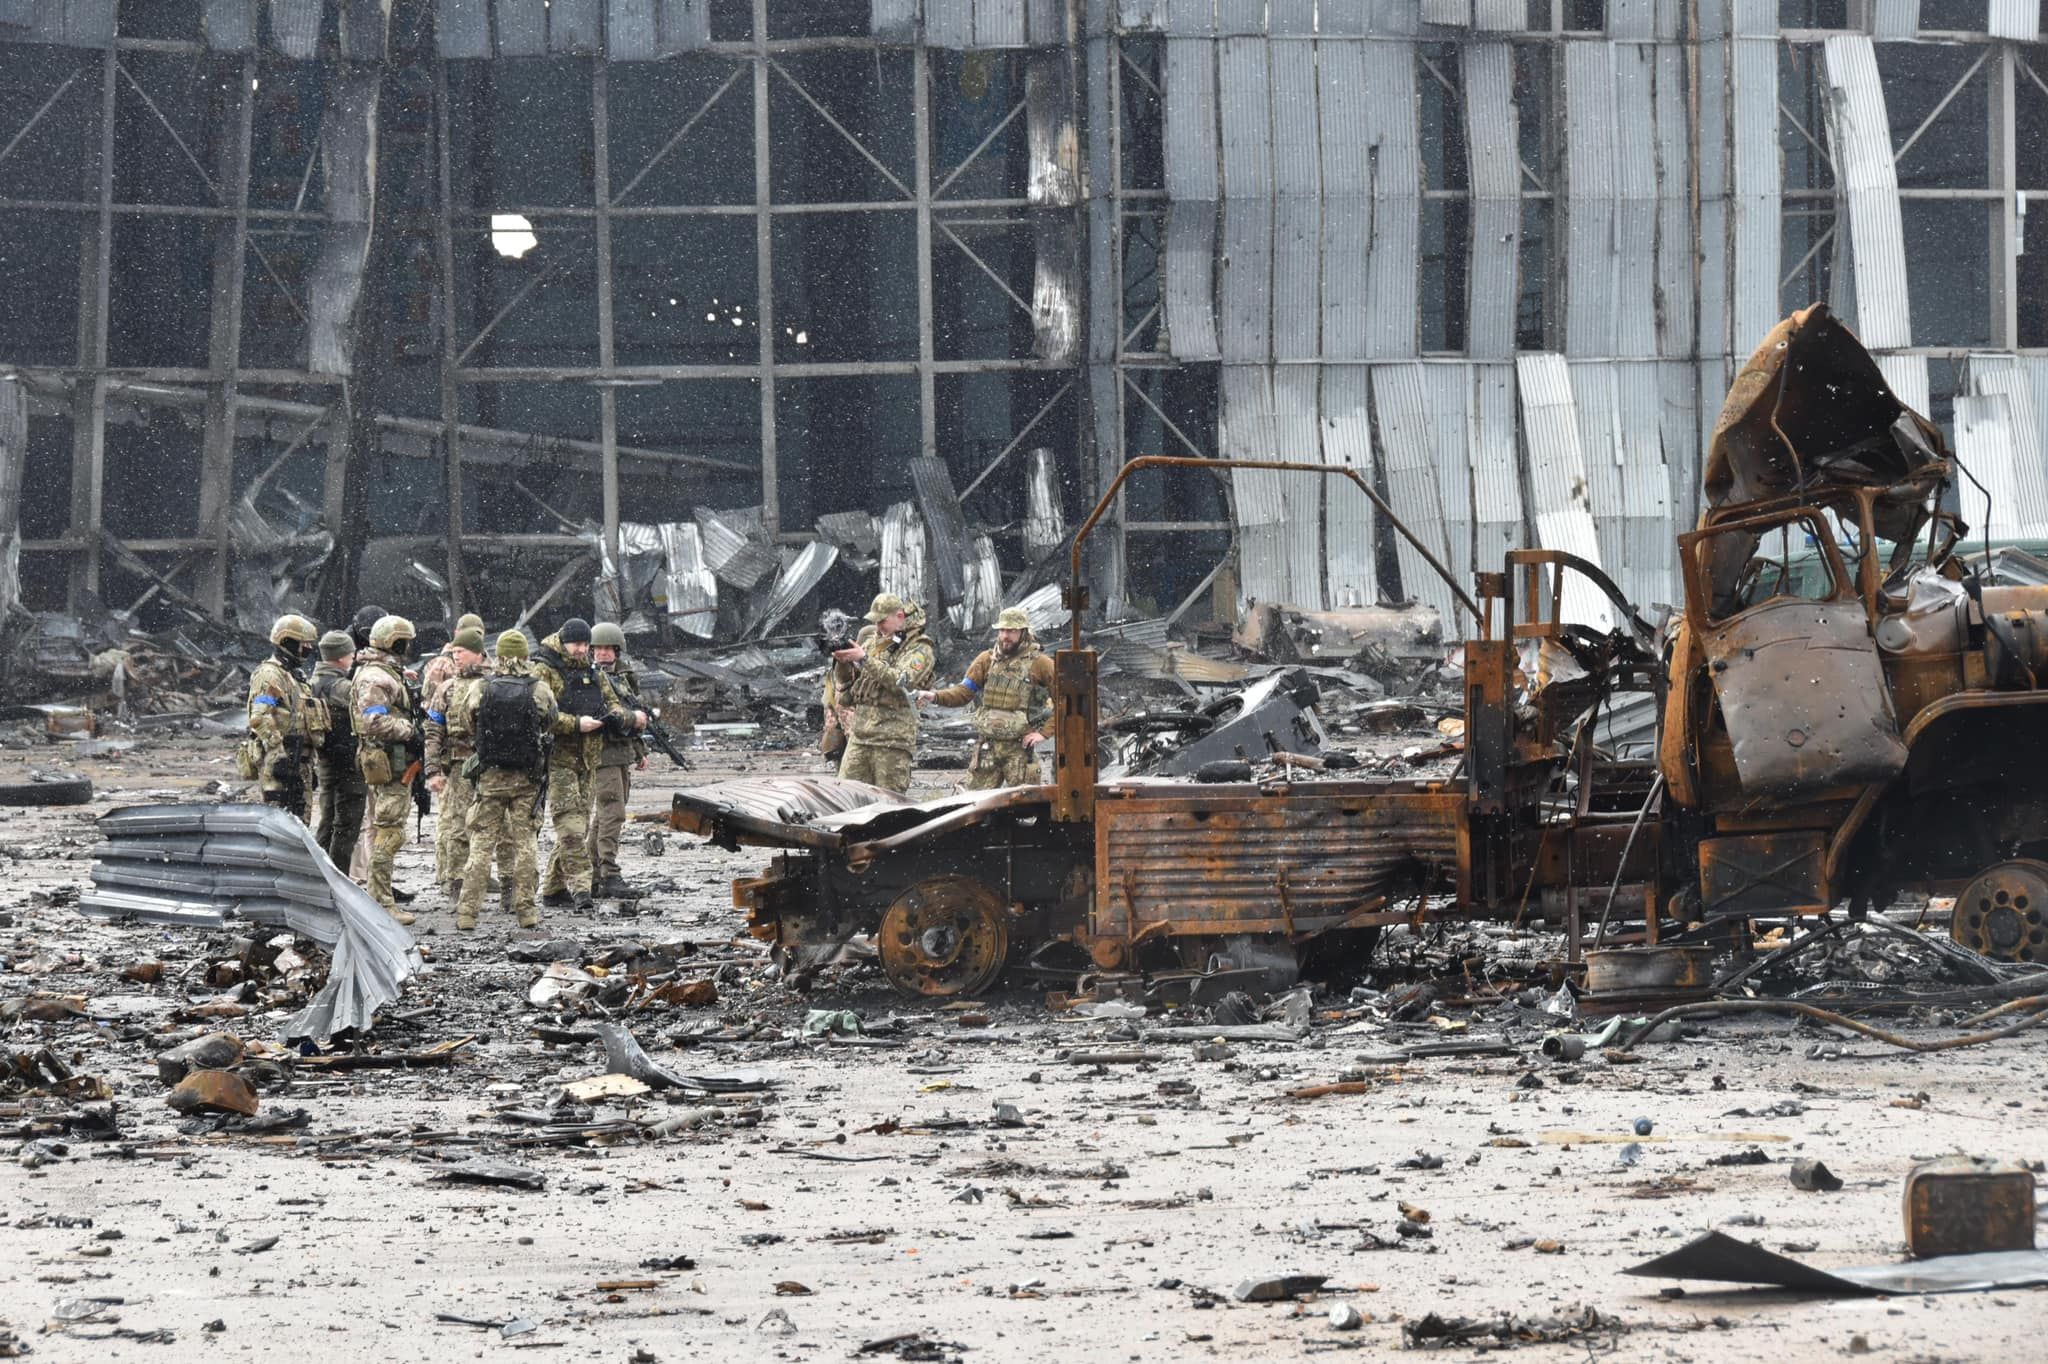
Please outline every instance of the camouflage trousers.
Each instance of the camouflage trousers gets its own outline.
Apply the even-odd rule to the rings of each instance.
[[[337,868],[347,870],[353,847],[363,825],[368,790],[351,767],[345,778],[322,763],[318,772],[317,816],[314,828],[315,838]]]
[[[1027,749],[1019,740],[977,739],[966,786],[969,791],[1039,783],[1039,764],[1033,750]]]
[[[392,893],[392,875],[397,852],[404,845],[407,821],[412,812],[411,789],[400,782],[369,786],[369,807],[373,826],[367,888],[371,896],[388,910],[394,909],[396,903]]]
[[[537,925],[536,887],[538,877],[534,803],[539,789],[536,783],[526,782],[524,791],[476,791],[469,803],[467,813],[467,861],[461,872],[463,888],[458,907],[458,924],[474,925],[488,889],[494,859],[502,881],[509,887],[520,927]]]
[[[865,782],[899,793],[906,793],[910,787],[912,768],[912,753],[909,749],[878,746],[859,739],[848,739],[838,775],[845,779]]]
[[[592,779],[592,800],[588,847],[594,887],[619,877],[618,853],[631,790],[631,766],[626,764],[611,764],[598,767]]]
[[[562,766],[552,766],[549,771],[548,799],[555,840],[540,892],[549,895],[565,890],[585,896],[592,890],[592,868],[589,845],[589,827],[592,797],[592,771]]]
[[[280,781],[272,773],[269,763],[270,754],[266,754],[266,767],[260,783],[262,799],[265,804],[284,808],[303,822],[308,822],[308,796],[315,784],[314,769],[310,763],[293,764],[289,769],[294,780]]]
[[[436,880],[444,886],[464,876],[469,854],[468,815],[475,796],[476,786],[458,774],[449,776],[436,800]]]

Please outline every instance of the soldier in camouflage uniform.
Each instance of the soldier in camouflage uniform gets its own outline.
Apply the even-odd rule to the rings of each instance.
[[[256,746],[255,777],[260,782],[263,802],[285,808],[304,822],[307,815],[307,794],[315,786],[314,751],[326,733],[326,710],[314,702],[298,672],[319,633],[308,619],[295,613],[278,617],[269,636],[275,652],[252,671],[247,700],[249,732]]]
[[[398,910],[392,892],[392,871],[397,852],[404,842],[406,822],[413,803],[403,775],[410,761],[409,746],[415,742],[421,718],[412,714],[412,703],[404,675],[404,655],[414,637],[413,625],[403,617],[381,617],[370,633],[370,647],[360,651],[352,691],[352,712],[358,747],[358,764],[368,788],[373,833],[367,890],[400,924],[411,924],[415,916]]]
[[[469,849],[457,911],[457,929],[474,930],[495,860],[501,879],[508,885],[520,928],[538,927],[540,920],[535,898],[537,875],[536,810],[545,793],[548,768],[539,740],[557,730],[558,713],[553,693],[537,676],[529,660],[529,643],[521,632],[508,630],[497,639],[497,665],[490,678],[458,690],[449,723],[483,741],[478,727],[485,687],[509,679],[530,680],[533,745],[529,764],[524,767],[482,763],[482,751],[467,761],[461,780],[475,779],[475,790],[468,816]]]
[[[630,722],[604,675],[590,659],[591,626],[584,620],[574,617],[544,641],[532,660],[535,675],[547,686],[558,708],[549,762],[548,797],[556,842],[542,884],[541,903],[550,907],[571,906],[586,910],[594,905],[588,838],[593,778],[603,747],[602,731],[608,723],[619,729]]]
[[[839,771],[840,777],[867,782],[901,793],[909,789],[918,720],[911,693],[929,683],[935,668],[935,647],[922,630],[922,614],[917,607],[888,592],[875,597],[866,618],[870,622],[851,648],[834,652],[834,689],[839,699],[852,706],[853,720]]]
[[[647,768],[647,746],[637,735],[648,723],[645,711],[631,710],[631,729],[607,726],[592,784],[592,804],[588,848],[593,873],[593,896],[614,899],[637,899],[640,893],[622,880],[618,860],[618,852],[630,796],[632,770]],[[614,690],[622,699],[639,695],[639,680],[624,656],[625,636],[619,625],[602,621],[593,627],[591,654],[598,667],[617,682]]]
[[[972,722],[978,737],[966,789],[973,790],[1038,783],[1034,747],[1044,739],[1043,727],[1050,720],[1050,704],[1035,703],[1034,688],[1049,693],[1054,682],[1054,664],[1033,639],[1027,612],[1014,607],[1003,610],[996,625],[997,647],[979,653],[957,685],[935,691],[918,691],[917,702],[956,708],[978,699]]]
[[[356,647],[349,634],[331,630],[317,642],[321,658],[309,686],[315,701],[327,710],[328,735],[314,753],[318,793],[318,814],[314,837],[338,868],[346,868],[364,818],[368,792],[356,763],[357,748],[353,730],[351,672]]]
[[[458,703],[463,693],[477,690],[490,669],[483,652],[485,635],[479,625],[460,627],[445,651],[451,665],[434,691],[425,691],[425,734],[424,757],[429,787],[437,803],[436,862],[451,901],[459,899],[468,856],[467,818],[474,787],[459,777],[461,767],[474,751],[474,734],[461,726],[462,709]]]
[[[421,664],[418,670],[418,695],[428,709],[442,686],[458,672],[456,637],[466,629],[474,629],[481,642],[484,627],[481,618],[472,613],[465,613],[457,621],[448,643]],[[436,808],[435,880],[444,886],[461,874],[462,864],[447,862],[448,834],[452,821],[447,810]],[[482,654],[481,644],[474,652]],[[439,788],[434,788],[438,802]]]

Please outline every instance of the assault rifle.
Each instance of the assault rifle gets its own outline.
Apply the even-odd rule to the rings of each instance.
[[[627,709],[640,711],[648,716],[645,730],[633,731],[629,727],[618,737],[631,737],[635,733],[644,738],[658,751],[669,757],[680,769],[689,770],[692,766],[675,742],[673,735],[659,720],[659,711],[650,705],[635,691],[628,688],[623,671],[606,674],[609,681]]]
[[[413,720],[413,735],[406,745],[408,761],[400,780],[409,788],[416,816],[415,841],[424,841],[424,819],[432,810],[432,797],[425,768],[425,701],[417,680],[407,673],[402,673]]]

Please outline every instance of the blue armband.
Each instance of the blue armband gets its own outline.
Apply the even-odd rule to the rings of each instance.
[[[389,707],[382,705],[378,705],[365,708],[362,713],[365,718],[389,714]]]
[[[445,725],[445,717],[444,713],[436,710],[429,709],[425,713],[428,720],[434,724]]]
[[[973,681],[971,677],[964,676],[961,680],[961,684],[977,694],[981,692],[982,688]]]
[[[270,706],[274,707],[281,704],[277,697],[265,696],[259,696],[253,699],[252,704]]]

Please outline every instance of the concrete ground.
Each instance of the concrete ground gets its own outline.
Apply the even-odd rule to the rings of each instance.
[[[2039,1358],[2048,1290],[1838,1300],[1627,1277],[1619,1272],[1715,1227],[1824,1267],[1890,1261],[1901,1254],[1900,1182],[1915,1160],[1960,1151],[2037,1161],[2048,1156],[2048,1031],[1930,1058],[1782,1020],[1714,1020],[1686,1041],[1647,1044],[1634,1064],[1544,1062],[1534,1020],[1497,1007],[1406,1026],[1324,1015],[1306,1043],[1233,1044],[1227,1059],[1197,1060],[1190,1042],[1145,1043],[1164,1060],[1103,1066],[1073,1063],[1072,1050],[1132,1050],[1127,1023],[1056,1017],[1025,991],[986,1002],[987,1027],[891,995],[872,974],[802,1000],[773,978],[758,944],[740,937],[728,883],[764,861],[668,838],[659,854],[628,837],[626,878],[662,887],[637,916],[549,914],[544,930],[585,945],[688,941],[721,995],[714,1007],[640,1011],[625,1019],[656,1059],[678,1072],[761,1072],[776,1082],[667,1139],[581,1146],[519,1145],[535,1133],[496,1115],[548,1106],[561,1084],[605,1069],[598,1046],[541,1042],[533,1028],[589,1026],[526,1000],[543,967],[507,960],[517,934],[501,916],[460,937],[430,880],[430,845],[407,844],[398,880],[422,891],[418,929],[433,965],[377,1027],[378,1046],[408,1049],[475,1034],[455,1066],[305,1077],[263,1095],[264,1111],[305,1108],[306,1127],[265,1137],[181,1135],[150,1059],[176,1012],[213,995],[184,972],[207,959],[208,934],[92,924],[67,904],[88,873],[95,815],[118,804],[190,797],[232,776],[225,741],[169,740],[83,766],[101,793],[90,808],[0,811],[1,1003],[37,992],[86,996],[87,1018],[10,1024],[7,1052],[46,1046],[114,1088],[122,1141],[70,1141],[66,1159],[11,1170],[0,1210],[0,1333],[45,1360],[557,1358],[617,1361],[874,1357],[1117,1360],[1392,1354],[1426,1317],[1572,1323],[1566,1340],[1513,1345],[1520,1359],[1995,1361]],[[744,771],[818,771],[813,756],[707,751],[695,772],[644,774],[633,807],[659,813],[677,785]],[[807,1007],[846,1008],[903,1025],[882,1047],[799,1039]],[[1413,1040],[1507,1039],[1514,1055],[1389,1063],[1374,1057]],[[512,1162],[546,1177],[543,1191],[435,1181],[451,1160]],[[1327,1275],[1324,1289],[1299,1302],[1235,1303],[1236,1284],[1285,1274]],[[1820,1157],[1847,1185],[1834,1194],[1796,1192],[1787,1179],[1794,1157]],[[597,1120],[668,1108],[660,1094],[597,1103]],[[671,1036],[722,1024],[748,1038],[675,1049]],[[1360,1078],[1365,1091],[1296,1100],[1289,1089]],[[0,757],[0,781],[54,757],[41,749]],[[0,1123],[12,1134],[36,1100],[0,1094]],[[276,1012],[225,1023],[250,1040],[274,1035]],[[167,963],[154,986],[116,974],[142,958]],[[1755,1144],[1769,1164],[1711,1166]],[[1336,1304],[1356,1307],[1361,1328],[1332,1329]],[[1483,1352],[1467,1342],[1429,1351],[1450,1360]]]

